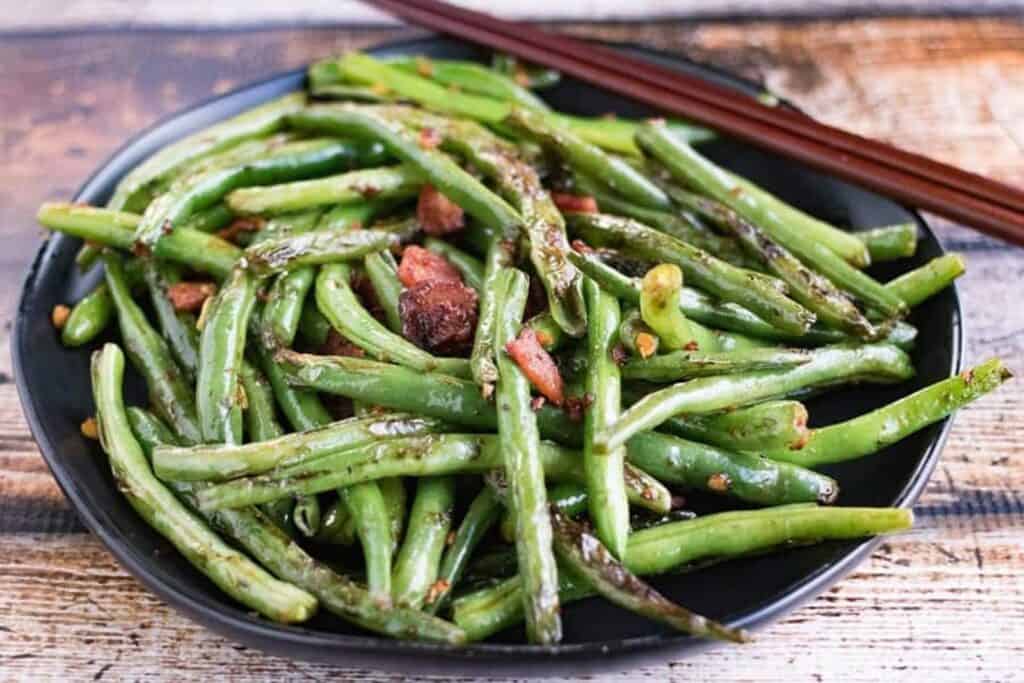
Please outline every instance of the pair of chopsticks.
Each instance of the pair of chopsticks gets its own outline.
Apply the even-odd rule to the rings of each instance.
[[[550,34],[528,25],[513,23],[436,0],[364,0],[370,4],[418,25],[474,42],[559,71],[614,92],[636,99],[665,113],[687,118],[766,150],[788,157],[909,204],[944,216],[1013,243],[1024,245],[1024,190],[814,121],[805,115],[783,107],[771,107],[733,90],[606,48],[561,35]]]

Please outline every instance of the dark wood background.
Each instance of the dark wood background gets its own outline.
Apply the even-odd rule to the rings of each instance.
[[[265,656],[212,634],[169,609],[122,570],[95,539],[83,531],[42,461],[24,423],[11,378],[8,345],[16,298],[27,265],[43,237],[32,216],[43,200],[68,198],[100,162],[133,134],[162,116],[204,98],[321,56],[410,34],[394,30],[282,29],[243,32],[93,31],[5,35],[0,42],[0,190],[0,426],[0,679],[122,679],[199,677],[301,679],[388,679],[373,672],[346,671]],[[1007,681],[1019,677],[1024,651],[1024,416],[1018,409],[1024,384],[1017,381],[961,413],[936,473],[916,509],[919,529],[886,543],[846,581],[761,633],[757,643],[631,672],[631,677],[653,680],[980,680]],[[857,19],[814,22],[673,23],[608,25],[559,25],[559,30],[616,40],[628,40],[690,56],[757,79],[820,118],[1021,185],[1024,180],[1024,21],[1005,17],[986,19]],[[960,285],[966,312],[970,363],[998,353],[1015,369],[1024,371],[1024,253],[937,219],[934,224],[947,247],[966,253],[970,268]]]

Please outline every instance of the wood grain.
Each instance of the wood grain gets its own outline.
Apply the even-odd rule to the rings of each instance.
[[[209,95],[337,51],[409,34],[390,30],[293,29],[219,34],[178,32],[6,37],[0,45],[0,229],[0,470],[0,680],[180,678],[207,675],[260,679],[391,678],[263,656],[213,635],[170,610],[122,571],[94,538],[82,532],[29,437],[10,378],[9,331],[20,278],[39,241],[32,214],[40,201],[69,197],[93,168],[132,134],[163,115]],[[721,648],[701,657],[630,672],[630,677],[648,680],[799,680],[841,677],[845,680],[1014,680],[1024,653],[1024,415],[1017,408],[1024,399],[1024,383],[1015,382],[960,413],[939,467],[917,508],[918,530],[885,543],[856,573],[820,598],[763,631],[757,643],[741,649]],[[820,118],[1018,184],[1024,178],[1024,22],[1006,20],[894,19],[803,23],[572,25],[561,30],[677,51],[760,80]],[[968,362],[999,354],[1016,370],[1024,370],[1024,316],[1019,283],[1024,281],[1024,253],[945,222],[933,222],[946,245],[966,253],[970,268],[960,284],[970,339]]]

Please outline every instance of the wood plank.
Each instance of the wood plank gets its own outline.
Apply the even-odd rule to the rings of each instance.
[[[630,672],[631,680],[717,680],[804,681],[825,671],[839,672],[848,681],[907,680],[1012,680],[1024,651],[1024,644],[1012,627],[1024,612],[1024,556],[1018,531],[1003,529],[932,528],[889,540],[856,572],[820,598],[785,619],[758,632],[756,642],[745,647],[724,647],[666,667],[651,667]],[[211,633],[174,612],[123,573],[97,541],[86,535],[26,535],[0,536],[0,580],[6,588],[0,595],[0,667],[14,680],[62,680],[102,675],[116,680],[141,678],[158,671],[171,672],[177,680],[213,675],[230,679],[249,678],[394,680],[385,674],[342,669],[261,655]]]

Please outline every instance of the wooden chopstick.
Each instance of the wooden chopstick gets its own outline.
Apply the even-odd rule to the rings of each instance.
[[[549,34],[527,25],[504,22],[493,17],[435,0],[408,0],[408,4],[428,11],[441,12],[488,29],[515,36],[536,46],[570,56],[599,68],[613,71],[631,78],[639,77],[657,86],[787,130],[802,136],[811,136],[836,149],[884,163],[933,181],[958,187],[964,191],[1020,211],[1024,211],[1024,190],[896,148],[892,146],[820,123],[795,110],[766,105],[734,90],[694,76],[678,72],[597,44],[587,43],[568,36]]]
[[[907,203],[950,217],[1012,242],[1024,245],[1024,214],[1003,203],[990,200],[992,185],[1003,186],[984,179],[988,188],[975,194],[973,182],[954,183],[938,182],[926,172],[911,172],[903,166],[923,157],[894,150],[908,159],[904,165],[894,165],[831,146],[817,136],[820,129],[835,130],[817,123],[807,129],[777,126],[704,98],[684,96],[661,81],[653,83],[642,75],[654,65],[639,61],[624,73],[591,54],[591,45],[558,36],[552,36],[523,25],[508,23],[431,0],[368,0],[372,4],[392,13],[433,29],[468,39],[562,71],[570,75],[637,99],[669,113],[697,120],[748,142],[882,192]],[[953,178],[981,178],[927,159],[929,165],[947,170],[946,176]],[[808,127],[808,118],[786,112],[787,117]],[[760,105],[749,98],[740,98],[745,109]],[[1006,186],[1004,194],[1009,196],[1019,192]],[[770,113],[780,113],[783,109],[764,107]],[[589,62],[579,58],[580,53],[588,53]],[[567,50],[559,47],[558,43],[571,44]],[[613,52],[616,59],[624,57]]]

